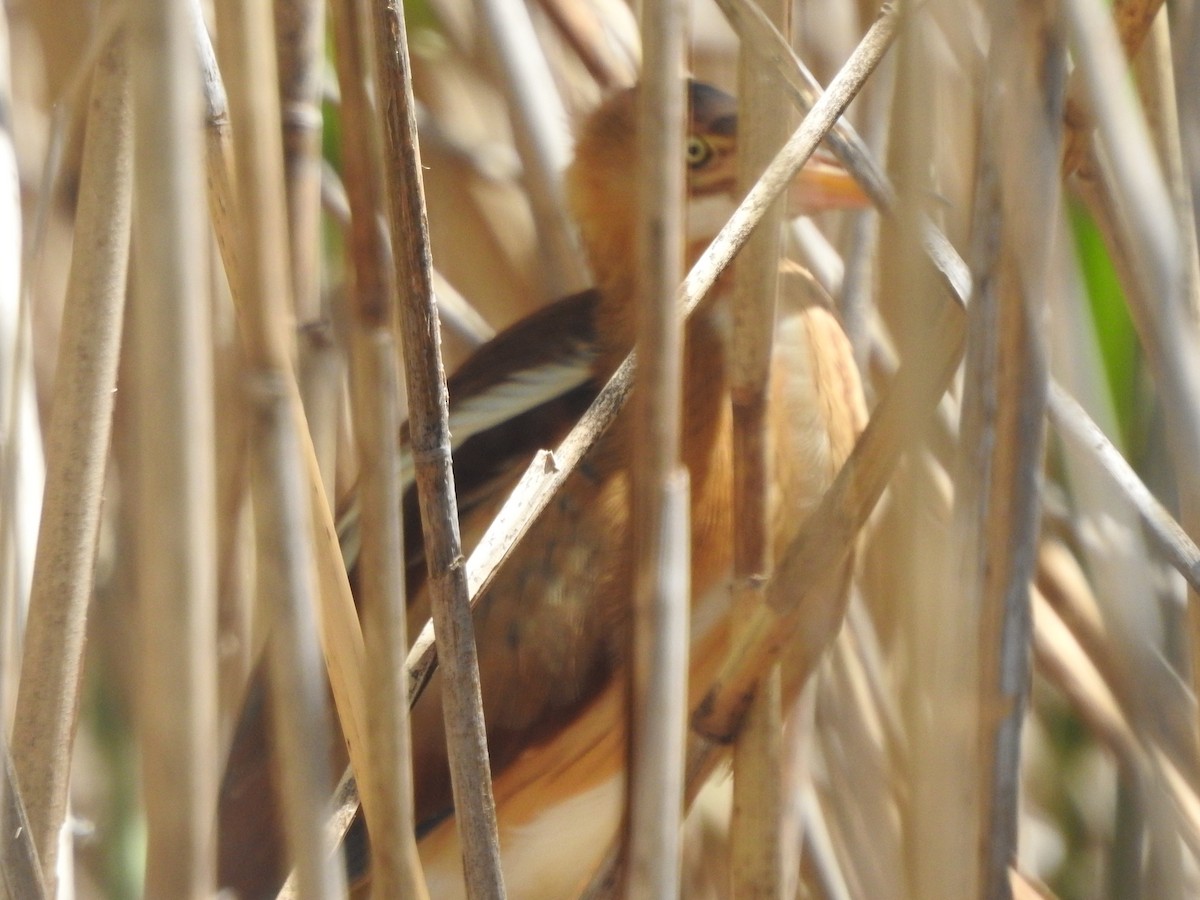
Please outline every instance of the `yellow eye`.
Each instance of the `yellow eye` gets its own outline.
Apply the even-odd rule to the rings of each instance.
[[[712,155],[712,147],[707,141],[700,137],[696,136],[689,136],[686,145],[686,157],[689,167],[694,168],[701,166],[709,160]]]

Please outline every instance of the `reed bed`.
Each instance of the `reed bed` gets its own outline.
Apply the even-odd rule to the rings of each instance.
[[[446,0],[96,3],[32,0],[0,7],[0,773],[0,887],[10,898],[209,896],[235,882],[250,896],[439,898],[425,832],[416,821],[410,707],[439,671],[466,897],[524,897],[504,858],[505,794],[489,771],[477,630],[469,610],[537,536],[535,525],[616,421],[629,418],[633,444],[627,707],[628,765],[621,832],[579,876],[574,896],[831,898],[1188,897],[1200,895],[1200,276],[1195,199],[1200,173],[1200,10],[1194,0],[1038,3],[727,0]],[[575,128],[606,95],[639,81],[638,218],[637,345],[574,425],[547,437],[489,523],[461,529],[453,459],[466,428],[445,381],[498,332],[593,282],[563,187]],[[689,701],[689,493],[681,405],[686,322],[712,291],[731,291],[732,560],[730,645]],[[862,380],[869,417],[847,458],[808,506],[782,501],[790,540],[774,553],[768,383],[778,310],[787,298],[836,311]],[[684,72],[739,95],[739,204],[729,220],[686,259]],[[858,182],[870,208],[787,222],[780,196],[813,153],[831,154]],[[373,837],[371,885],[363,887],[353,824],[359,809]],[[429,602],[405,594],[418,534]],[[226,768],[266,760],[261,781],[230,788]],[[245,710],[266,709],[272,726],[247,744]]]

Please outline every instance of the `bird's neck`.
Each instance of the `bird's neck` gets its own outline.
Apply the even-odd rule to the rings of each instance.
[[[636,345],[639,303],[645,302],[637,285],[636,272],[629,266],[604,266],[603,260],[636,259],[637,248],[632,223],[628,229],[608,229],[599,241],[589,242],[594,271],[601,299],[596,312],[596,331],[600,346],[599,367],[607,377]],[[719,358],[712,362],[724,364],[730,317],[722,278],[702,301],[691,317],[685,329],[685,345],[695,341],[699,332],[704,330],[706,350],[719,352]],[[685,263],[689,269],[708,243],[702,242],[689,247],[685,256]],[[703,366],[703,360],[697,359],[696,363]]]

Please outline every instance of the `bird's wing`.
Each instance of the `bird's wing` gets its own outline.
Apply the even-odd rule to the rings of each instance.
[[[460,518],[477,522],[504,498],[514,479],[540,448],[556,445],[596,394],[590,380],[594,356],[593,315],[596,293],[586,292],[562,299],[509,328],[478,349],[449,381],[451,431]],[[258,664],[252,676],[223,777],[218,812],[220,883],[244,897],[274,896],[286,873],[271,761],[272,743],[264,666]],[[405,528],[409,597],[421,598],[425,572],[423,544],[410,462],[399,462],[406,485]],[[360,544],[357,493],[339,515],[339,535],[353,582]],[[336,771],[345,765],[341,736],[335,733],[328,737]],[[428,604],[421,601],[411,617],[419,628],[428,616]],[[466,550],[479,535],[464,535]],[[401,440],[408,460],[406,431]]]

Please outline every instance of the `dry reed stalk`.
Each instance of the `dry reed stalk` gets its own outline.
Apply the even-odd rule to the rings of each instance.
[[[1051,382],[1048,396],[1047,415],[1059,436],[1096,463],[1138,515],[1148,536],[1161,554],[1183,577],[1193,590],[1200,591],[1200,550],[1179,524],[1161,504],[1095,422],[1090,419],[1080,405],[1057,383]]]
[[[322,85],[325,68],[325,4],[319,0],[274,0],[274,13],[284,156],[284,170],[293,308],[301,329],[296,368],[307,422],[330,505],[335,505],[336,473],[340,400],[342,393],[341,369],[321,299],[321,273]]]
[[[683,415],[683,332],[674,297],[682,274],[685,232],[684,127],[687,111],[681,74],[687,11],[682,0],[654,0],[643,4],[640,20],[644,60],[637,100],[638,169],[637,350],[640,361],[631,415],[636,448],[631,472],[634,562],[632,607],[628,777],[626,783],[625,896],[675,898],[680,889],[683,745],[686,728],[690,579],[689,477],[680,459]]]
[[[139,725],[147,822],[146,891],[155,896],[201,896],[212,891],[216,863],[212,827],[218,772],[214,442],[210,302],[207,279],[206,226],[202,213],[198,83],[190,24],[183,4],[148,2],[130,10],[130,30],[136,107],[138,267],[129,348],[139,384],[135,392],[137,556],[137,580],[141,620],[141,649]]]
[[[247,680],[266,643],[266,629],[261,616],[255,616],[252,601],[253,587],[247,574],[253,547],[249,538],[249,488],[248,425],[240,379],[241,347],[236,336],[237,323],[222,315],[218,305],[215,326],[218,342],[215,376],[218,408],[234,408],[238,414],[217,417],[218,630],[222,648],[233,647],[236,652],[222,653],[220,679],[221,747],[227,746],[227,738],[237,722]],[[187,6],[200,67],[204,113],[206,196],[210,220],[229,289],[236,293],[239,284],[238,245],[234,231],[235,204],[232,133],[226,93],[199,0],[188,0]],[[220,278],[214,272],[214,284],[219,286]]]
[[[483,31],[488,35],[487,47],[513,122],[516,147],[523,164],[524,180],[536,226],[544,272],[544,288],[550,297],[566,296],[588,288],[592,280],[566,206],[562,174],[570,159],[570,141],[565,110],[526,4],[517,0],[474,0],[473,6]]]
[[[318,0],[276,0],[273,4],[281,117],[283,129],[284,170],[293,305],[298,322],[306,324],[321,318],[320,275],[320,196],[322,113],[320,108],[324,67],[324,4]]]
[[[731,393],[733,421],[733,542],[734,560],[733,633],[737,641],[739,624],[763,603],[771,566],[768,502],[773,475],[767,443],[767,394],[773,347],[784,203],[781,197],[773,203],[743,249],[734,270]],[[766,669],[735,743],[733,756],[734,796],[730,829],[732,890],[737,897],[782,898],[783,887],[782,802],[782,683],[779,662]],[[789,117],[781,114],[785,96],[771,67],[747,49],[739,55],[738,182],[740,190],[748,191],[790,131]],[[774,0],[753,5],[784,35],[790,34],[790,4]]]
[[[989,6],[991,28],[976,218],[976,294],[970,307],[963,404],[961,456],[955,499],[965,604],[978,609],[980,658],[980,773],[981,894],[1000,900],[1010,895],[1009,870],[1016,860],[1022,728],[1030,690],[1030,618],[1028,585],[1035,565],[1041,501],[1040,488],[1047,382],[1046,350],[1038,333],[1059,199],[1059,147],[1067,60],[1054,24],[1042,9]]]
[[[1175,210],[1187,267],[1187,294],[1192,319],[1200,319],[1200,253],[1197,246],[1197,233],[1193,201],[1188,173],[1184,163],[1179,117],[1176,101],[1176,82],[1171,51],[1171,31],[1166,10],[1160,7],[1142,48],[1133,54],[1133,62],[1142,103]],[[1118,17],[1118,28],[1124,41],[1125,35]]]
[[[1067,524],[1088,571],[1095,594],[1095,626],[1088,630],[1070,626],[1082,640],[1093,634],[1101,636],[1086,648],[1119,693],[1127,714],[1138,719],[1138,727],[1176,760],[1178,748],[1185,745],[1184,756],[1192,756],[1193,704],[1180,698],[1187,690],[1167,664],[1163,635],[1175,633],[1182,642],[1187,631],[1166,625],[1164,617],[1172,614],[1171,601],[1148,602],[1147,587],[1161,578],[1161,568],[1152,549],[1153,540],[1111,478],[1095,471],[1112,465],[1103,461],[1104,446],[1087,433],[1082,445],[1076,438],[1061,442],[1065,482],[1070,491],[1073,515]],[[1110,406],[1088,310],[1077,281],[1075,259],[1060,260],[1059,289],[1048,294],[1054,305],[1051,319],[1056,373],[1109,433],[1117,433],[1116,417]],[[1158,861],[1164,854],[1150,853],[1141,864],[1141,851],[1132,853],[1144,838],[1163,847],[1174,844],[1174,838],[1163,841],[1158,822],[1162,820],[1163,795],[1152,792],[1145,781],[1122,769],[1119,776],[1118,834],[1114,838],[1111,871],[1132,879],[1172,877]],[[1070,246],[1064,223],[1060,222],[1057,244]],[[1054,421],[1056,390],[1052,385],[1050,410]],[[1050,597],[1056,595],[1039,575],[1039,583]]]
[[[77,235],[64,311],[52,417],[46,434],[47,478],[33,577],[13,735],[14,760],[48,888],[53,890],[59,831],[65,816],[87,613],[92,590],[98,524],[109,437],[127,277],[132,180],[132,137],[124,44],[113,41],[101,54],[93,81],[76,224]]]
[[[0,734],[0,751],[2,767],[0,771],[0,824],[3,828],[0,840],[0,888],[9,900],[43,900],[47,895],[42,870],[32,832],[19,791],[15,769],[5,736]]]
[[[408,646],[405,595],[404,540],[401,513],[404,487],[397,470],[401,402],[396,342],[393,327],[395,312],[395,279],[385,233],[378,226],[384,180],[381,139],[368,90],[368,23],[355,0],[339,0],[331,7],[343,126],[343,162],[350,213],[349,246],[353,277],[350,303],[356,318],[352,332],[351,389],[360,460],[361,554],[359,581],[366,648],[366,684],[373,701],[369,711],[367,740],[374,796],[366,805],[371,814],[373,894],[379,897],[423,898],[427,894],[415,841],[412,758],[404,661]]]
[[[432,610],[445,672],[443,703],[457,829],[461,844],[468,897],[502,898],[505,893],[500,863],[495,806],[491,786],[473,624],[470,611],[466,568],[461,552],[448,426],[448,401],[440,351],[437,315],[432,290],[432,272],[404,10],[396,0],[375,4],[373,16],[377,87],[383,116],[386,154],[385,176],[389,221],[398,284],[405,297],[398,310],[410,414],[410,435],[422,521]]]
[[[199,0],[188,0],[188,7],[201,68],[201,84],[205,107],[204,114],[206,145],[206,191],[211,221],[229,286],[237,303],[242,276],[236,227],[236,194],[232,131],[226,90],[212,45]]]
[[[885,601],[904,610],[892,624],[894,653],[911,661],[898,681],[896,694],[907,745],[895,771],[910,788],[897,797],[902,832],[898,876],[908,896],[980,896],[979,849],[984,843],[978,824],[978,629],[975,609],[958,601],[959,586],[951,565],[957,550],[951,516],[952,492],[947,474],[934,453],[935,422],[914,404],[898,404],[899,427],[907,431],[908,453],[891,489],[894,521],[883,523],[869,554],[889,553],[882,564],[897,588]],[[960,312],[942,297],[935,314],[929,304],[938,284],[932,269],[920,259],[921,243],[918,230],[934,188],[931,158],[946,158],[938,139],[949,130],[946,113],[949,67],[934,53],[934,23],[926,17],[910,19],[895,59],[895,81],[889,133],[889,171],[895,179],[896,211],[881,224],[879,278],[884,287],[878,303],[893,312],[889,322],[901,364],[872,416],[868,431],[881,417],[902,382],[904,367],[930,355],[955,367],[962,350],[962,331],[930,335],[924,326],[927,316],[959,314],[954,330],[966,327]],[[844,854],[844,864],[853,873],[853,852]],[[976,215],[984,203],[976,190]],[[965,276],[969,285],[976,278],[974,269]],[[899,524],[902,534],[888,533]]]
[[[237,227],[243,259],[235,294],[240,298],[249,379],[252,443],[252,484],[255,508],[260,608],[275,626],[269,646],[275,723],[282,774],[284,822],[302,894],[314,897],[340,896],[344,891],[342,867],[331,860],[322,821],[312,811],[324,808],[329,795],[326,761],[313,735],[326,734],[329,727],[322,683],[319,675],[311,504],[320,507],[324,499],[299,411],[291,360],[293,340],[289,327],[287,252],[280,124],[270,11],[263,4],[218,3],[223,56],[232,94],[231,110],[237,139],[234,155],[238,184]],[[360,681],[351,687],[357,689],[358,717],[342,715],[353,758],[360,752],[362,694]],[[336,698],[341,686],[332,674]]]

